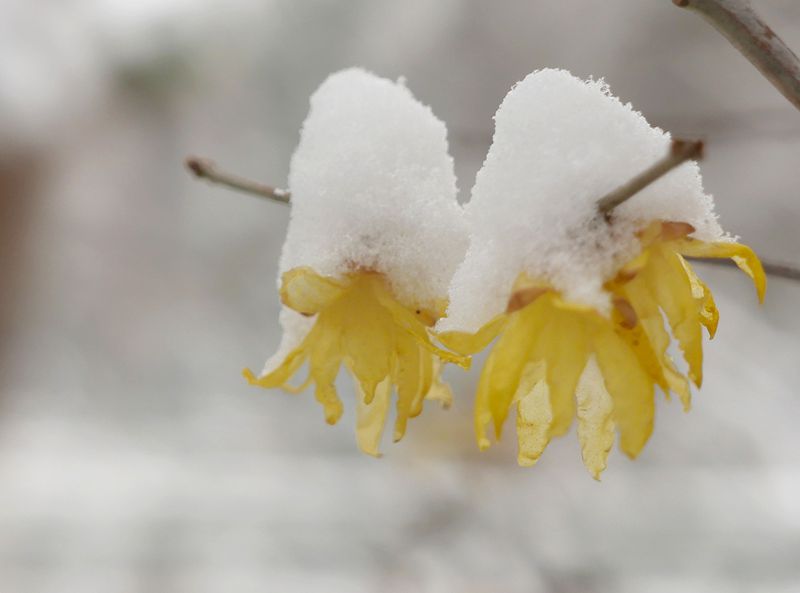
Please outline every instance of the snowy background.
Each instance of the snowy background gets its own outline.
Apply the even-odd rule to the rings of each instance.
[[[510,85],[537,67],[556,66],[606,78],[616,93],[673,133],[705,135],[709,144],[703,171],[725,226],[770,260],[800,263],[800,197],[797,190],[800,115],[708,25],[664,0],[467,1],[125,0],[0,0],[0,557],[0,591],[13,593],[400,592],[792,592],[800,590],[800,315],[800,284],[773,278],[761,309],[745,276],[718,267],[702,269],[723,315],[717,339],[707,347],[706,383],[688,416],[675,403],[659,405],[655,435],[635,464],[615,452],[601,484],[592,480],[581,465],[575,434],[552,443],[536,469],[516,467],[513,438],[479,455],[471,428],[471,396],[477,373],[450,372],[458,397],[449,413],[431,407],[379,461],[357,453],[351,407],[339,426],[329,428],[311,394],[296,397],[250,389],[239,376],[242,366],[258,367],[278,343],[276,270],[288,209],[194,181],[181,168],[184,155],[195,152],[263,181],[283,185],[310,93],[333,69],[360,64],[388,77],[406,76],[414,93],[448,123],[462,194],[467,195],[491,139],[491,116]],[[755,3],[789,45],[800,48],[800,4],[795,0],[761,0]]]

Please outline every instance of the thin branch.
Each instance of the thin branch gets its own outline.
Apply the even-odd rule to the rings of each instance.
[[[800,269],[788,265],[765,261],[762,260],[762,265],[766,273],[771,277],[777,277],[796,281],[800,281]],[[726,267],[735,266],[735,263],[729,259],[703,258],[692,258],[692,262],[700,262],[718,266]]]
[[[796,108],[800,109],[800,61],[792,51],[759,16],[753,9],[748,0],[672,0],[675,5],[697,12],[707,20],[759,70]]]
[[[195,157],[190,157],[186,159],[186,167],[197,177],[246,193],[278,202],[288,204],[290,200],[290,192],[247,179],[227,172],[218,168],[212,160]]]
[[[601,214],[608,220],[613,209],[625,202],[647,186],[651,184],[672,170],[688,160],[701,160],[703,153],[703,141],[691,141],[675,139],[672,143],[669,153],[653,165],[632,179],[608,194],[598,201],[598,208]]]

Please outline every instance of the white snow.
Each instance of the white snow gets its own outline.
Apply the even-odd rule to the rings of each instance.
[[[449,316],[440,322],[439,330],[474,331],[504,309],[514,281],[521,272],[549,281],[569,299],[595,306],[606,312],[609,301],[601,286],[622,262],[636,254],[640,246],[634,232],[655,219],[690,222],[696,229],[694,236],[707,241],[723,237],[714,213],[712,197],[704,193],[697,163],[685,163],[614,210],[613,225],[598,219],[596,201],[651,165],[668,152],[670,134],[649,125],[642,115],[610,94],[604,81],[582,81],[565,71],[548,69],[532,73],[510,90],[496,114],[493,144],[478,175],[466,213],[470,236],[468,252],[451,283]]]
[[[404,86],[360,69],[348,69],[332,74],[311,97],[311,106],[292,160],[289,181],[291,196],[291,219],[280,265],[281,273],[298,266],[310,266],[319,274],[337,277],[359,269],[370,269],[385,274],[402,303],[424,306],[445,297],[452,274],[462,260],[468,243],[463,211],[458,202],[453,162],[448,150],[445,125]]]

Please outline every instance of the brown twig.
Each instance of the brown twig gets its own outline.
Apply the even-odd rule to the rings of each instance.
[[[753,9],[748,0],[672,0],[677,6],[693,10],[701,15],[707,20],[759,70],[796,108],[800,109],[800,61],[792,51],[759,16]]]
[[[762,265],[768,276],[783,278],[796,281],[800,281],[800,269],[788,265],[765,261],[762,260]],[[692,262],[700,262],[724,267],[735,266],[735,263],[729,259],[703,258],[693,258]]]
[[[598,210],[606,219],[610,219],[612,210],[626,201],[643,189],[688,160],[701,160],[703,153],[703,142],[674,139],[672,143],[669,153],[656,163],[629,181],[609,193],[598,201]]]
[[[219,169],[212,160],[189,156],[186,160],[186,166],[196,177],[240,191],[286,204],[290,202],[290,192],[237,176]]]

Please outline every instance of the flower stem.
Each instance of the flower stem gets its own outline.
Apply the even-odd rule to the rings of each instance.
[[[673,139],[669,153],[643,172],[606,195],[598,201],[598,209],[606,220],[610,220],[612,210],[626,201],[643,189],[688,160],[701,160],[703,152],[703,142]]]
[[[291,192],[247,179],[227,172],[218,168],[212,160],[189,156],[186,160],[186,166],[196,177],[205,179],[213,183],[222,185],[239,191],[285,204],[289,204]]]
[[[758,15],[747,0],[672,0],[678,6],[692,10],[705,18],[761,72],[796,108],[800,109],[800,61],[793,52]]]

